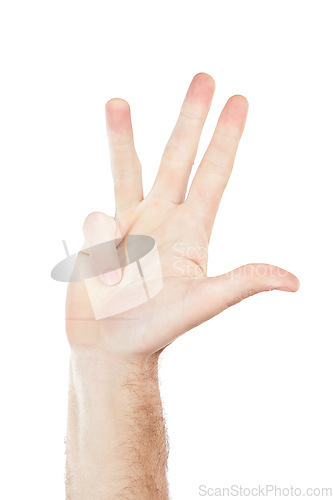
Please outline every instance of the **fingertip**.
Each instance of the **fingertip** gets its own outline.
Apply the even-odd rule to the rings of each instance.
[[[192,82],[197,82],[209,86],[214,89],[215,87],[215,81],[213,77],[209,74],[204,72],[199,72],[193,77]]]
[[[290,273],[289,272],[292,285],[291,287],[291,291],[294,292],[298,291],[300,287],[300,282],[298,278],[294,275]]]
[[[205,73],[197,73],[193,78],[190,85],[186,96],[186,100],[200,105],[209,106],[211,102],[215,89],[215,82],[213,78],[209,74]]]
[[[241,105],[247,108],[249,107],[249,103],[246,97],[240,94],[235,94],[229,98],[227,102],[232,102],[233,104],[238,103],[236,104]]]
[[[128,111],[130,107],[128,102],[125,100],[121,98],[113,98],[106,102],[106,104],[105,107],[107,112],[112,112],[123,109],[128,109]]]
[[[249,104],[247,98],[242,95],[235,95],[231,97],[227,100],[227,101],[223,111],[224,114],[228,114],[231,118],[242,118],[246,117],[248,110]]]
[[[119,98],[113,98],[107,102],[105,106],[105,110],[107,125],[111,132],[119,133],[128,132],[131,128],[130,106],[126,100]]]
[[[289,280],[289,284],[287,290],[288,292],[292,292],[294,293],[298,291],[300,286],[300,283],[298,278],[293,274],[289,273],[290,277]]]
[[[297,277],[290,273],[288,273],[288,278],[284,284],[282,285],[284,286],[279,286],[274,288],[275,290],[291,292],[294,293],[298,291],[300,287],[300,283]]]
[[[83,231],[94,227],[99,224],[103,223],[106,218],[108,218],[108,216],[102,212],[98,211],[95,211],[90,213],[86,216],[82,225],[82,229]]]
[[[219,120],[220,124],[230,128],[230,130],[241,134],[244,128],[248,111],[248,102],[246,98],[242,95],[234,95],[228,99],[221,113]]]

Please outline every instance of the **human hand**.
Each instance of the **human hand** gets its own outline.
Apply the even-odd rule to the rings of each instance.
[[[192,81],[181,109],[179,118],[165,149],[157,176],[151,192],[143,199],[141,167],[134,147],[129,105],[121,99],[113,99],[106,104],[107,133],[109,141],[116,202],[116,219],[98,212],[92,213],[86,218],[83,228],[85,241],[92,245],[101,241],[101,235],[110,240],[120,235],[149,235],[155,239],[160,257],[163,275],[163,289],[152,299],[132,309],[108,318],[95,320],[85,283],[69,283],[66,310],[68,340],[73,348],[81,346],[94,347],[102,351],[130,358],[146,357],[162,349],[180,335],[216,315],[232,305],[253,294],[274,289],[296,291],[299,285],[297,278],[285,270],[266,264],[249,264],[226,274],[211,278],[207,277],[207,249],[217,210],[232,169],[237,148],[244,128],[248,107],[247,99],[238,95],[230,98],[223,109],[210,143],[196,173],[187,196],[186,192],[189,177],[196,154],[202,128],[209,110],[215,87],[213,79],[208,74],[197,74]],[[124,276],[112,273],[110,286],[100,281],[104,294],[110,294],[110,301]]]

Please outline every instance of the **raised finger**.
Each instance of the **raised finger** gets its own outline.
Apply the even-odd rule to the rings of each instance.
[[[199,73],[193,79],[190,85],[181,109],[180,114],[170,138],[164,151],[158,173],[151,194],[158,197],[177,203],[181,203],[184,199],[187,187],[188,180],[196,154],[203,126],[209,110],[214,92],[215,84],[211,76],[205,73]]]
[[[194,177],[188,196],[186,203],[194,207],[198,214],[204,217],[207,233],[210,234],[219,205],[221,198],[230,176],[238,146],[245,124],[248,107],[248,103],[244,96],[236,95],[228,100],[219,118],[217,125],[210,143]]]
[[[111,165],[114,183],[117,214],[121,211],[136,205],[142,200],[143,195],[141,169],[141,165],[136,152],[134,144],[130,108],[127,102],[121,99],[111,99],[106,105],[106,119],[108,140],[109,144]]]

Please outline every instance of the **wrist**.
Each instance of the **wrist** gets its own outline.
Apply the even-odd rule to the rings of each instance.
[[[137,356],[133,355],[125,356],[120,356],[96,347],[78,345],[71,348],[70,355],[70,368],[73,381],[81,381],[85,386],[89,385],[93,387],[104,385],[109,388],[116,387],[124,387],[128,384],[134,383],[147,385],[152,382],[157,382],[158,378],[158,366],[159,352],[148,356]]]
[[[163,414],[159,391],[158,376],[158,354],[143,358],[121,358],[104,351],[77,347],[71,350],[69,408],[67,448],[67,467],[73,479],[71,487],[79,492],[81,498],[94,498],[89,489],[92,485],[104,494],[126,489],[130,482],[136,477],[136,488],[141,488],[142,492],[139,498],[155,498],[156,491],[167,492],[165,475],[167,456],[167,448]]]

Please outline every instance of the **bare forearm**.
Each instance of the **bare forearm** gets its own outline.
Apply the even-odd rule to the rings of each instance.
[[[168,498],[166,476],[167,449],[163,415],[158,383],[158,356],[154,355],[144,361],[130,362],[114,358],[109,355],[90,350],[75,350],[71,356],[67,446],[67,500],[122,499],[159,499],[164,500]]]

